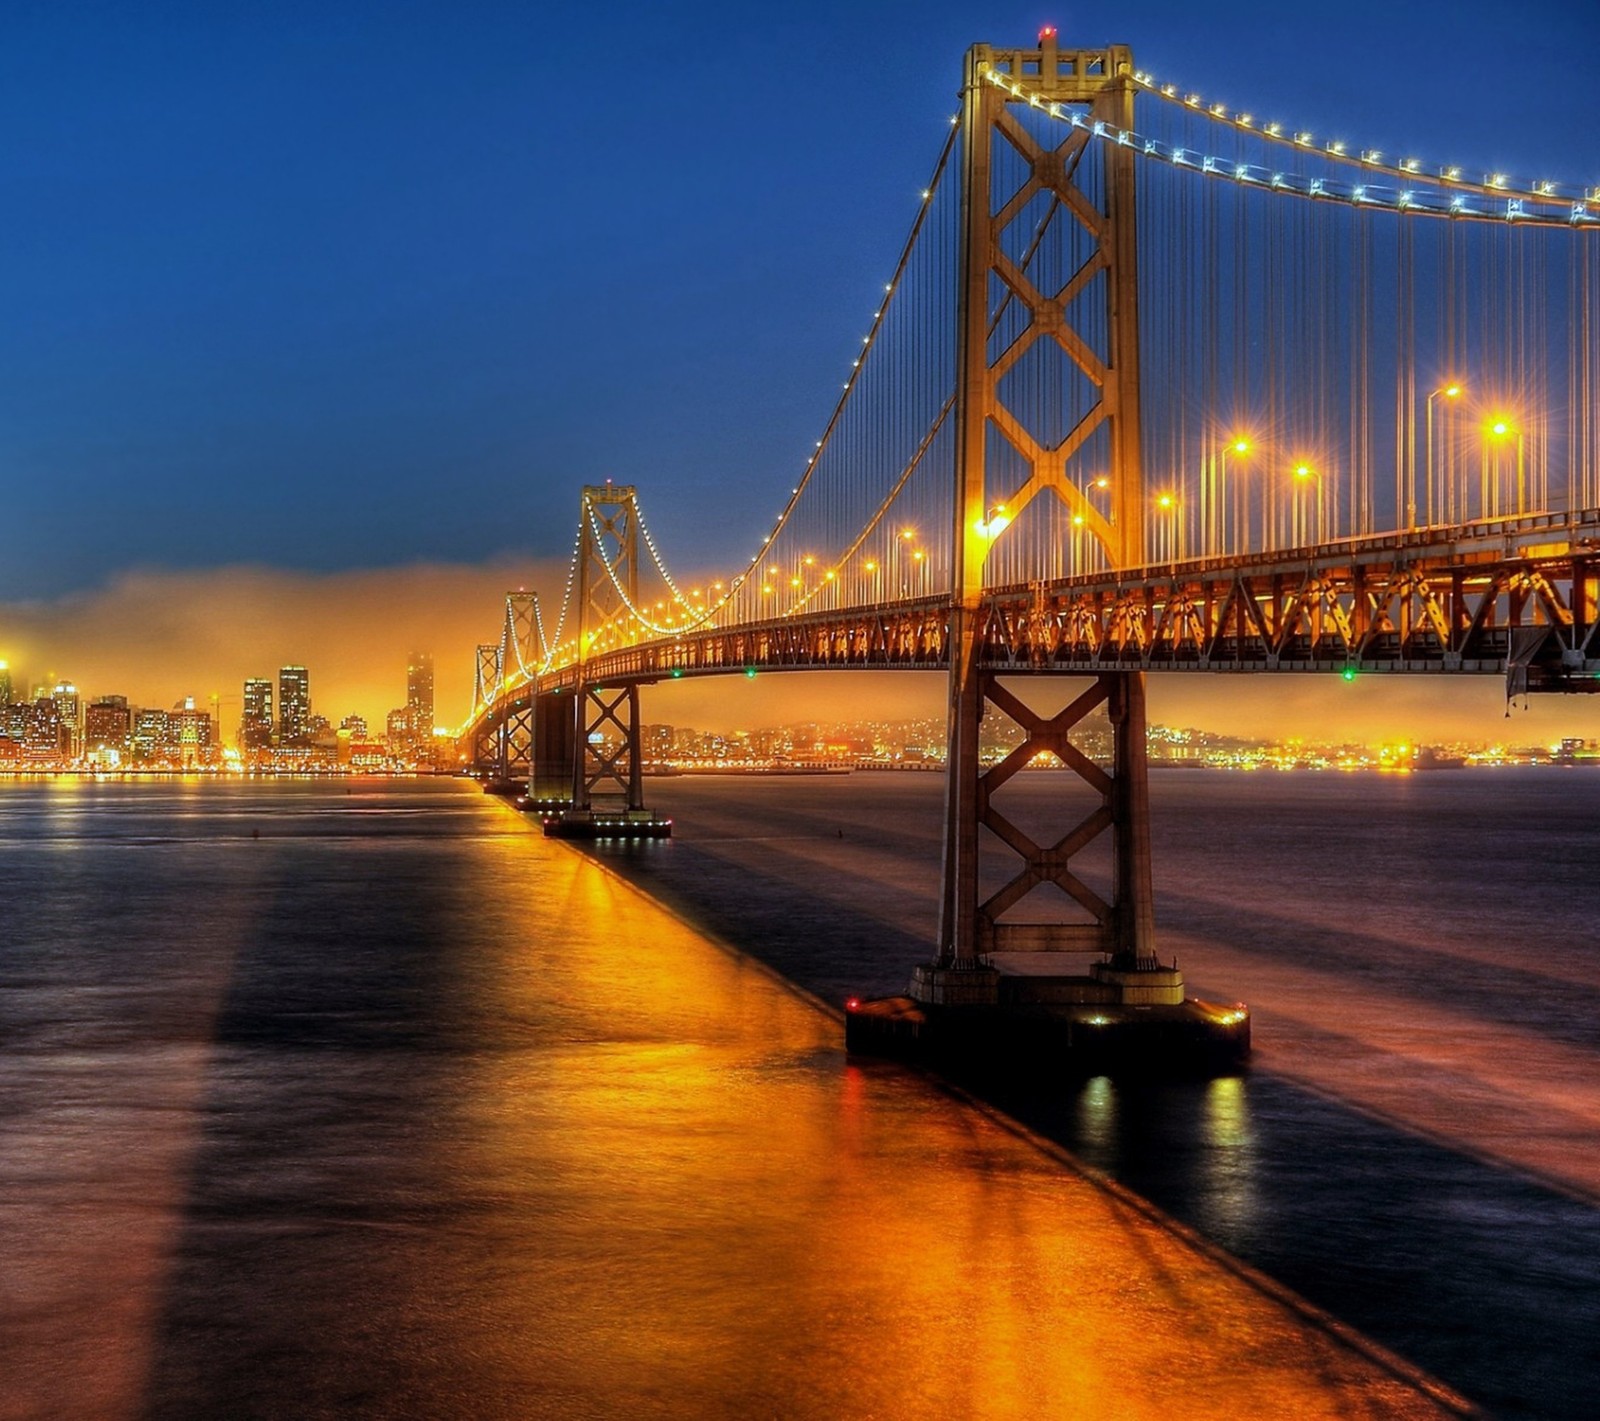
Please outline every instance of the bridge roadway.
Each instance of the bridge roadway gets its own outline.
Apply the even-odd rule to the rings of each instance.
[[[1505,674],[1513,657],[1527,668],[1519,687],[1530,690],[1600,690],[1600,508],[1349,538],[1294,550],[1190,560],[993,589],[983,601],[982,665],[994,672],[1098,672],[1103,670]],[[550,670],[536,678],[539,693],[742,672],[828,669],[941,671],[948,668],[948,594],[941,592],[868,607],[820,610],[644,641]],[[509,680],[494,704],[477,710],[474,727],[525,706],[530,678]]]

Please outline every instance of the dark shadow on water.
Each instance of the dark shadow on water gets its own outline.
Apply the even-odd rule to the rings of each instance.
[[[983,1088],[982,1097],[1227,1251],[1452,1386],[1498,1417],[1592,1418],[1600,1391],[1600,1208],[1541,1185],[1488,1160],[1451,1150],[1270,1075],[1257,1072],[1210,1082],[1115,1082],[1105,1077],[1058,1083],[1047,1089]],[[903,990],[911,965],[929,955],[926,937],[887,928],[872,914],[686,839],[663,845],[610,846],[590,852],[672,910],[826,999]]]
[[[510,1416],[527,1414],[504,1395],[504,1378],[478,1368],[458,1318],[479,1320],[494,1304],[460,1294],[458,1256],[469,1246],[479,1184],[452,1164],[453,1112],[466,1097],[473,1057],[502,1047],[517,1025],[483,1009],[474,954],[465,942],[447,856],[437,843],[396,844],[381,894],[313,843],[286,851],[257,916],[235,951],[215,1022],[181,1222],[168,1265],[143,1415],[146,1421],[276,1418]]]
[[[775,877],[764,876],[695,842],[680,841],[584,846],[599,861],[649,892],[650,897],[693,923],[696,928],[760,959],[791,981],[838,1007],[850,995],[886,995],[904,990],[912,965],[931,955],[927,940]]]

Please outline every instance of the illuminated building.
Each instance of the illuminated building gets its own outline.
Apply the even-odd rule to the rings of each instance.
[[[339,727],[340,731],[349,731],[356,741],[365,741],[368,736],[368,726],[365,717],[358,714],[351,714],[344,717]]]
[[[296,746],[304,743],[310,728],[310,708],[309,679],[306,667],[299,665],[280,667],[278,682],[278,744],[284,746]]]
[[[82,741],[82,726],[81,722],[82,704],[77,688],[73,683],[63,680],[53,687],[50,697],[56,708],[59,740],[59,753],[63,759],[73,759],[80,753]]]
[[[39,762],[58,761],[62,753],[63,733],[60,723],[59,709],[52,698],[42,695],[35,699],[25,745],[27,758]]]
[[[209,712],[196,708],[194,697],[190,696],[175,704],[168,716],[168,756],[186,767],[210,762],[213,758],[214,740],[212,717]]]
[[[273,731],[273,685],[269,678],[249,678],[243,683],[243,709],[240,726],[239,744],[247,759],[258,757],[270,750]]]
[[[84,755],[100,764],[117,765],[128,752],[130,747],[131,718],[127,700],[124,696],[109,695],[99,697],[89,703],[84,714]]]
[[[12,675],[8,663],[0,659],[0,707],[10,706],[12,700]]]
[[[6,758],[13,763],[25,760],[32,762],[55,761],[60,757],[59,717],[54,703],[49,697],[41,697],[31,701],[13,701],[0,707],[0,732],[7,740]]]
[[[139,764],[155,764],[167,760],[171,741],[171,730],[167,712],[153,709],[140,709],[132,715],[131,743],[132,759]]]
[[[434,728],[434,682],[433,659],[430,653],[412,653],[408,661],[406,710],[414,743],[422,747],[430,742]]]

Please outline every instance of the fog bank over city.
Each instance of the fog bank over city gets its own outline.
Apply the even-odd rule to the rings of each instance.
[[[554,574],[531,564],[421,565],[320,574],[244,565],[197,571],[138,570],[119,575],[100,588],[52,600],[0,605],[0,658],[11,662],[19,689],[67,676],[88,696],[119,693],[138,703],[165,706],[184,695],[221,697],[223,729],[230,739],[240,714],[239,698],[245,678],[274,675],[286,663],[308,666],[314,707],[334,719],[355,712],[381,727],[386,712],[404,698],[406,657],[420,648],[435,655],[439,718],[449,724],[465,716],[471,697],[475,643],[496,639],[504,592],[538,577],[554,582]]]

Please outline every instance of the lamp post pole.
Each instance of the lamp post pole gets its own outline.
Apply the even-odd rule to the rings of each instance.
[[[1426,465],[1425,470],[1427,483],[1426,510],[1429,526],[1435,522],[1435,494],[1436,478],[1434,462],[1434,434],[1433,411],[1434,401],[1441,396],[1451,400],[1457,399],[1462,392],[1462,386],[1453,382],[1430,392],[1426,401]],[[1407,526],[1415,529],[1415,490],[1413,489],[1408,513]],[[1452,485],[1450,491],[1448,518],[1454,522],[1454,489]],[[1446,501],[1441,497],[1441,504]]]

